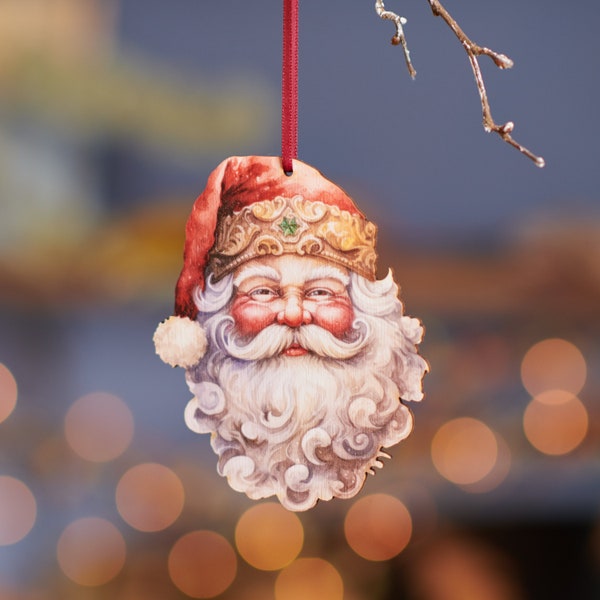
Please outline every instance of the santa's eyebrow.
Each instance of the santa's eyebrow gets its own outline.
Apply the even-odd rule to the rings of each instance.
[[[344,286],[348,286],[350,280],[349,276],[337,268],[323,265],[312,270],[309,277],[307,277],[306,283],[311,283],[317,280],[324,279],[335,279],[340,281]]]
[[[266,278],[275,282],[279,282],[281,278],[280,274],[273,268],[265,265],[253,265],[243,269],[234,277],[233,284],[237,287],[249,278],[258,277]]]

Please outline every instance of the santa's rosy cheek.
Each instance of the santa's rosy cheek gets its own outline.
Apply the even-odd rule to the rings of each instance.
[[[254,302],[248,297],[242,297],[234,301],[231,310],[231,315],[236,323],[236,328],[241,335],[256,335],[263,329],[274,322],[276,314],[272,307],[269,304]]]
[[[340,302],[334,302],[319,306],[313,313],[313,323],[327,330],[337,337],[341,337],[347,333],[351,328],[354,320],[354,312],[350,303],[342,301]]]

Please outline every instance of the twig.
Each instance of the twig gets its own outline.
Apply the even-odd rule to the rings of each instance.
[[[402,25],[403,26],[407,23],[407,19],[385,9],[383,0],[376,0],[375,5],[375,10],[380,18],[390,20],[394,22],[396,29],[396,33],[391,39],[391,43],[394,45],[401,45],[402,47],[406,63],[410,76],[414,79],[416,75],[416,71],[413,66],[410,57],[410,53],[406,41]]]
[[[536,155],[513,139],[511,135],[514,128],[514,123],[509,121],[501,125],[496,124],[492,116],[491,111],[483,78],[477,57],[483,55],[490,57],[499,68],[504,69],[513,67],[513,61],[504,54],[497,53],[487,48],[477,45],[468,37],[438,0],[428,0],[433,14],[442,18],[460,41],[468,56],[476,82],[481,102],[483,115],[483,126],[486,132],[495,132],[506,142],[517,149],[535,163],[539,167],[545,167],[545,160],[541,157]]]
[[[441,4],[439,0],[428,0],[433,14],[442,18],[454,33],[467,53],[473,72],[481,101],[483,116],[483,125],[485,132],[496,132],[503,140],[529,158],[539,167],[545,167],[545,160],[541,157],[536,155],[513,139],[511,134],[514,129],[514,123],[510,121],[500,125],[496,124],[492,116],[491,111],[483,78],[477,57],[483,55],[487,56],[501,69],[507,69],[513,67],[513,61],[507,56],[476,44],[465,34],[456,21]],[[416,72],[412,65],[402,26],[408,22],[405,18],[385,9],[383,0],[376,0],[375,9],[379,17],[393,21],[396,27],[396,33],[392,39],[394,45],[402,44],[407,67],[412,78],[416,77]]]

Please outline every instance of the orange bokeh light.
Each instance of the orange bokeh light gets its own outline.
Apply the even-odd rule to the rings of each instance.
[[[550,389],[558,389],[567,391],[577,395],[585,383],[587,372],[586,362],[580,350],[573,344],[565,340],[557,338],[552,338],[538,342],[529,349],[522,360],[521,369],[521,376],[523,384],[530,394],[534,396]]]
[[[407,581],[410,592],[410,597],[440,600],[523,600],[531,596],[524,594],[520,582],[516,576],[516,571],[510,557],[504,554],[497,548],[484,542],[461,533],[439,533],[426,541],[412,558],[411,566],[407,575]]]
[[[74,452],[85,459],[94,462],[106,462],[114,459],[121,455],[128,447],[133,437],[134,425],[132,413],[123,400],[111,394],[99,392],[83,396],[74,402],[69,409],[65,418],[64,428],[67,441]]]
[[[28,487],[21,480],[8,476],[0,476],[0,546],[11,545],[23,539],[31,530],[35,522],[37,514],[37,504],[34,496]]]
[[[211,598],[224,592],[231,584],[235,578],[237,570],[237,561],[235,553],[230,543],[222,536],[214,532],[204,530],[191,532],[179,538],[172,548],[168,560],[168,568],[171,579],[176,587],[184,593],[194,598]]]
[[[438,429],[431,443],[431,453],[434,466],[443,477],[456,484],[472,484],[481,480],[489,474],[496,464],[498,453],[498,445],[495,435],[489,427],[479,420],[467,417],[463,417],[448,421]]]
[[[298,516],[285,510],[281,505],[270,502],[257,505],[247,510],[240,518],[236,527],[235,538],[237,548],[243,559],[257,569],[268,570],[276,570],[281,569],[290,564],[298,555],[301,551],[304,539],[304,532],[303,527]]]
[[[485,493],[493,490],[503,483],[510,472],[512,459],[510,448],[504,439],[495,432],[496,441],[498,446],[497,459],[492,470],[481,479],[473,483],[460,485],[464,490],[470,493]]]
[[[377,561],[387,560],[399,554],[409,543],[412,532],[412,521],[409,511],[401,501],[394,497],[386,494],[372,494],[357,500],[350,508],[347,513],[344,524],[344,530],[347,541],[351,548],[360,556],[368,560]]]
[[[275,600],[306,600],[310,599],[327,600],[343,600],[344,594],[343,580],[338,572],[332,564],[320,558],[300,558],[284,569],[278,576],[275,583]]]
[[[73,581],[84,586],[97,586],[105,584],[114,578],[121,570],[125,563],[126,551],[126,546],[122,535],[114,525],[105,519],[94,517],[85,517],[77,520],[69,524],[62,533],[57,544],[57,557],[59,565],[64,574]]]
[[[12,373],[4,364],[0,363],[0,423],[7,419],[15,408],[18,394],[18,387],[15,379]]]
[[[523,425],[525,434],[530,443],[542,453],[550,455],[564,455],[575,449],[585,439],[588,429],[588,413],[582,402],[576,396],[561,391],[551,390],[533,398],[524,412]]]
[[[120,479],[116,489],[116,504],[121,517],[131,526],[138,530],[150,532],[163,530],[172,524],[179,516],[183,508],[185,497],[183,485],[177,475],[170,469],[163,465],[155,463],[145,463],[130,468]]]

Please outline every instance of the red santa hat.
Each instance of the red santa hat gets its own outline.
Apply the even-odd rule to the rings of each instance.
[[[293,174],[284,173],[280,157],[246,157],[231,157],[222,162],[210,175],[205,189],[195,202],[187,222],[183,267],[176,286],[175,316],[160,324],[154,337],[157,352],[163,361],[174,366],[188,367],[197,363],[205,353],[207,344],[204,332],[196,319],[198,310],[193,298],[196,288],[203,290],[209,273],[216,281],[245,262],[259,256],[291,253],[320,257],[354,271],[371,280],[375,279],[376,263],[375,244],[377,227],[368,221],[345,192],[312,167],[298,160],[293,161]]]

